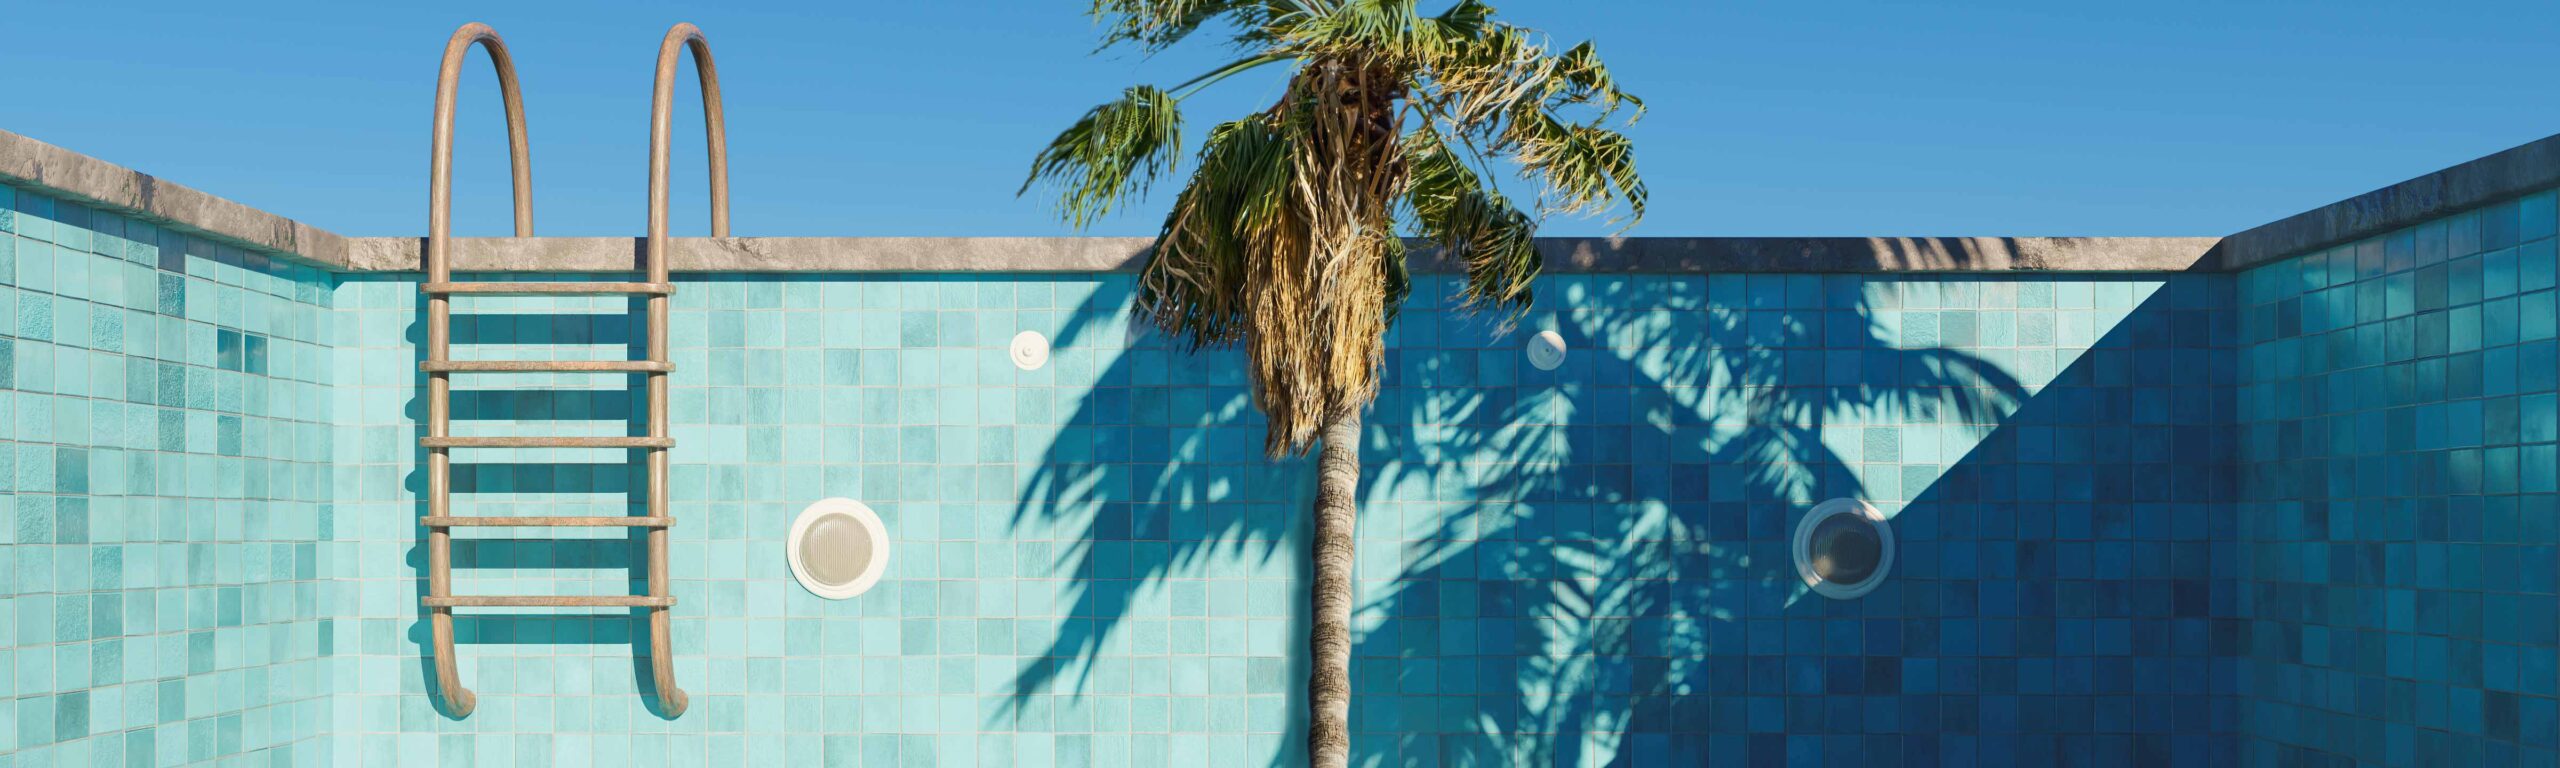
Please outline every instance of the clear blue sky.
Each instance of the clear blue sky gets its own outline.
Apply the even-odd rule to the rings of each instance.
[[[2158,0],[2140,3],[1678,2],[1497,0],[1504,17],[1567,39],[1595,38],[1620,78],[1654,105],[1635,133],[1654,208],[1637,235],[2221,235],[2560,130],[2560,11],[2554,2],[2303,2]],[[738,235],[1038,235],[1067,233],[1040,202],[1013,197],[1030,155],[1060,127],[1128,82],[1178,83],[1224,53],[1211,44],[1147,59],[1096,55],[1082,0],[804,3],[799,10],[739,10],[738,3],[336,2],[11,3],[1,58],[0,126],[349,235],[422,234],[428,121],[437,53],[455,24],[486,20],[507,36],[521,68],[530,113],[541,234],[635,234],[641,229],[650,59],[667,24],[690,19],[708,31],[726,80]],[[465,235],[506,232],[505,174],[494,80],[476,57],[464,93],[458,226]],[[689,98],[678,108],[677,233],[703,231],[698,114]],[[1275,77],[1238,79],[1191,103],[1192,133],[1271,97]],[[1093,230],[1100,234],[1151,234],[1168,193]],[[1559,220],[1549,234],[1605,232],[1605,220]]]

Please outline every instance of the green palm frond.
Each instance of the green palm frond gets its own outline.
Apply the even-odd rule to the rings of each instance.
[[[1448,108],[1451,119],[1465,126],[1493,129],[1525,110],[1556,111],[1583,105],[1596,108],[1595,122],[1629,105],[1641,110],[1642,100],[1620,88],[1591,43],[1581,43],[1561,54],[1550,54],[1541,36],[1528,30],[1495,22],[1481,24],[1476,35],[1420,72]]]
[[[1306,3],[1299,12],[1274,17],[1266,36],[1281,47],[1309,56],[1391,60],[1408,70],[1457,54],[1460,48],[1483,36],[1494,10],[1481,0],[1464,0],[1436,15],[1425,15],[1414,0],[1349,0],[1336,3]]]
[[[1630,122],[1642,114],[1643,100],[1621,89],[1592,44],[1586,42],[1554,55],[1533,32],[1497,23],[1487,23],[1481,35],[1416,75],[1421,84],[1419,102],[1456,132],[1483,141],[1488,151],[1517,161],[1523,176],[1537,181],[1543,189],[1541,213],[1587,213],[1624,202],[1630,213],[1624,223],[1630,226],[1644,216],[1648,193],[1635,166],[1631,140],[1602,124],[1622,109],[1633,108]],[[1590,112],[1589,119],[1572,122],[1561,115],[1576,108]]]
[[[1636,168],[1632,141],[1617,131],[1593,125],[1564,123],[1542,110],[1516,117],[1498,144],[1511,152],[1525,174],[1543,183],[1543,213],[1582,213],[1603,209],[1622,201],[1631,211],[1624,224],[1631,225],[1644,216],[1648,192]]]
[[[1260,0],[1095,0],[1088,12],[1103,28],[1103,47],[1127,44],[1149,53],[1160,51],[1184,40],[1204,26],[1224,16],[1235,22],[1250,35],[1258,31],[1269,15],[1271,3]]]
[[[1037,154],[1033,167],[1017,194],[1023,194],[1044,181],[1057,188],[1059,214],[1079,229],[1142,194],[1155,178],[1177,168],[1182,142],[1178,100],[1152,85],[1127,88],[1121,99],[1095,107]]]
[[[1241,58],[1168,90],[1141,86],[1090,112],[1039,154],[1023,190],[1045,183],[1056,187],[1060,212],[1078,228],[1125,205],[1176,166],[1182,140],[1178,101],[1240,73],[1273,63],[1290,65],[1288,84],[1277,104],[1212,130],[1143,267],[1135,310],[1145,321],[1192,349],[1243,344],[1258,405],[1270,421],[1266,447],[1273,454],[1304,451],[1323,427],[1355,413],[1376,394],[1386,332],[1410,287],[1399,227],[1431,242],[1466,269],[1469,307],[1524,311],[1543,263],[1534,242],[1538,216],[1628,207],[1628,226],[1644,215],[1648,197],[1628,137],[1606,125],[1616,115],[1634,121],[1644,104],[1621,87],[1588,42],[1552,52],[1544,35],[1498,21],[1487,0],[1458,0],[1435,15],[1420,10],[1421,0],[1090,0],[1106,46],[1127,45],[1152,54],[1206,30],[1230,31]],[[1534,206],[1505,197],[1490,175],[1493,167],[1512,167],[1538,189]]]
[[[1433,19],[1442,31],[1470,38],[1481,34],[1486,25],[1490,22],[1495,11],[1490,5],[1480,0],[1462,0]]]
[[[1599,56],[1595,44],[1585,41],[1557,57],[1558,67],[1547,106],[1551,110],[1573,104],[1597,103],[1604,115],[1613,113],[1623,105],[1632,105],[1640,117],[1644,106],[1641,99],[1620,89]]]
[[[1381,245],[1388,251],[1382,257],[1382,271],[1384,283],[1384,311],[1380,328],[1392,328],[1401,314],[1401,308],[1410,295],[1412,286],[1407,253],[1401,240],[1394,238],[1384,238]]]
[[[1542,258],[1534,244],[1537,222],[1484,182],[1475,169],[1434,131],[1426,129],[1407,133],[1404,148],[1409,177],[1402,200],[1417,234],[1441,247],[1449,258],[1466,266],[1467,283],[1465,297],[1470,305],[1503,307],[1515,312],[1527,308],[1532,298],[1531,284],[1542,268]]]
[[[1179,339],[1192,349],[1229,346],[1243,339],[1249,325],[1242,293],[1246,285],[1247,253],[1257,238],[1269,238],[1288,229],[1291,214],[1288,207],[1296,147],[1279,121],[1260,115],[1215,126],[1200,152],[1200,167],[1177,198],[1139,279],[1135,311],[1169,336]]]
[[[1340,0],[1328,3],[1307,3],[1282,31],[1288,42],[1310,51],[1339,51],[1357,49],[1374,54],[1392,54],[1415,42],[1418,21],[1425,19],[1414,0]]]

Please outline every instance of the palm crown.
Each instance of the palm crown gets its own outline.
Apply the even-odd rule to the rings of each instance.
[[[1436,15],[1423,15],[1415,0],[1096,0],[1090,12],[1105,29],[1105,47],[1129,46],[1152,54],[1216,23],[1244,56],[1171,89],[1132,86],[1117,100],[1095,107],[1039,153],[1022,191],[1044,183],[1056,192],[1061,215],[1079,228],[1133,200],[1182,160],[1182,99],[1239,72],[1276,64],[1291,67],[1284,95],[1267,109],[1213,127],[1141,273],[1135,312],[1194,349],[1245,343],[1257,402],[1270,421],[1265,449],[1273,455],[1305,452],[1323,426],[1355,412],[1375,396],[1385,330],[1408,289],[1402,230],[1436,246],[1465,268],[1467,304],[1516,312],[1526,307],[1542,261],[1532,242],[1538,219],[1499,190],[1492,164],[1506,162],[1537,185],[1536,215],[1594,212],[1625,203],[1628,225],[1643,216],[1646,197],[1628,138],[1606,125],[1623,109],[1631,123],[1643,102],[1620,89],[1588,42],[1554,53],[1539,33],[1495,20],[1491,5],[1464,0]]]

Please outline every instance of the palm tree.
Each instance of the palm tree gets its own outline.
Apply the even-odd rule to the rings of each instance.
[[[1045,183],[1055,191],[1063,218],[1080,228],[1130,202],[1181,162],[1181,100],[1238,73],[1274,65],[1288,68],[1286,89],[1270,108],[1213,127],[1142,271],[1133,312],[1193,350],[1244,344],[1255,402],[1267,418],[1266,453],[1279,458],[1323,445],[1313,520],[1308,750],[1315,766],[1347,765],[1354,526],[1361,410],[1375,398],[1386,331],[1408,289],[1403,230],[1435,246],[1467,273],[1466,302],[1510,314],[1526,309],[1542,261],[1533,241],[1537,220],[1501,191],[1493,167],[1502,162],[1536,185],[1536,214],[1586,213],[1626,204],[1630,225],[1643,214],[1646,195],[1628,138],[1604,124],[1624,108],[1631,122],[1643,103],[1620,89],[1589,42],[1553,53],[1541,34],[1494,20],[1494,9],[1480,0],[1461,0],[1438,15],[1424,15],[1415,0],[1094,0],[1090,13],[1104,29],[1104,44],[1156,53],[1214,25],[1243,57],[1170,89],[1139,85],[1087,113],[1038,154],[1021,192]]]

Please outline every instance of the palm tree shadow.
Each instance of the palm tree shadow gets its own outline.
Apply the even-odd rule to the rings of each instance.
[[[2023,397],[2023,384],[1993,365],[1950,349],[1899,349],[1856,278],[1794,278],[1827,291],[1758,305],[1711,296],[1703,279],[1550,278],[1556,330],[1576,353],[1553,373],[1520,370],[1501,343],[1484,355],[1407,351],[1377,428],[1415,434],[1405,450],[1366,474],[1369,521],[1391,506],[1434,522],[1370,538],[1409,542],[1402,568],[1365,609],[1354,684],[1384,695],[1354,697],[1354,719],[1364,763],[1585,764],[1589,750],[1627,756],[1614,742],[1642,716],[1662,716],[1705,672],[1706,650],[1739,634],[1718,627],[1760,617],[1818,614],[1825,606],[1807,600],[1772,528],[1821,498],[1865,495],[1866,481],[1825,437],[1825,427],[1891,413],[1952,413],[1979,424]],[[1482,332],[1444,321],[1441,333],[1461,339]],[[1475,657],[1476,670],[1447,663],[1444,656]]]
[[[1058,589],[1045,607],[1024,599],[1024,614],[1063,616],[1041,650],[1020,662],[1010,695],[992,719],[1042,718],[1084,694],[1123,690],[1119,667],[1139,643],[1187,643],[1179,630],[1167,636],[1167,615],[1154,600],[1177,579],[1236,580],[1234,571],[1282,563],[1292,571],[1285,577],[1260,578],[1245,605],[1191,606],[1214,615],[1282,629],[1294,641],[1262,639],[1280,650],[1251,656],[1248,693],[1278,697],[1286,706],[1255,708],[1249,731],[1281,734],[1278,760],[1302,752],[1303,692],[1304,660],[1294,649],[1303,646],[1307,623],[1301,551],[1306,533],[1301,510],[1312,496],[1312,480],[1302,460],[1269,461],[1260,453],[1263,421],[1247,396],[1238,352],[1189,352],[1169,347],[1160,336],[1132,334],[1127,323],[1131,281],[1116,275],[1064,317],[1053,346],[1060,350],[1089,350],[1094,385],[1057,419],[1055,432],[1019,495],[1010,530],[1013,539],[1045,543]],[[1074,366],[1060,366],[1061,379],[1081,376]],[[1285,595],[1262,588],[1284,585]]]
[[[1948,562],[1975,553],[1978,526],[2020,519],[2012,463],[2078,439],[2100,493],[2121,491],[2139,462],[2189,462],[2157,450],[2163,438],[2202,464],[2224,447],[2201,429],[2229,412],[2212,379],[2229,371],[2202,358],[2228,338],[2227,320],[2186,297],[2214,279],[2185,276],[2078,344],[1997,340],[1971,326],[1905,327],[1904,290],[2029,291],[2051,283],[2041,278],[1845,275],[1751,275],[1747,278],[1559,276],[1542,279],[1537,311],[1575,350],[1558,372],[1529,371],[1512,343],[1453,313],[1454,279],[1424,277],[1390,347],[1386,383],[1364,434],[1353,750],[1363,764],[1695,764],[1738,747],[1758,759],[1794,757],[1789,726],[1852,722],[1829,703],[1872,692],[1902,694],[1899,666],[1859,659],[1862,639],[1823,629],[1864,625],[1916,657],[1939,653],[1935,617],[1972,617],[1977,585],[2054,569],[2055,548],[2022,541],[1998,575]],[[1054,543],[1059,626],[1038,657],[1023,661],[1001,717],[1034,718],[1050,699],[1113,690],[1108,672],[1160,615],[1144,596],[1205,569],[1280,559],[1289,565],[1287,666],[1271,675],[1288,696],[1286,721],[1256,721],[1257,735],[1281,731],[1272,764],[1302,760],[1305,605],[1302,510],[1311,490],[1301,462],[1264,463],[1256,449],[1262,425],[1226,352],[1193,357],[1142,338],[1096,373],[1018,497],[1014,537]],[[1809,598],[1786,553],[1785,534],[1812,502],[1841,496],[1881,499],[1905,545],[1894,579],[1858,602]],[[1063,349],[1123,333],[1127,293],[1107,291],[1080,305],[1058,336]],[[2178,605],[2156,628],[2186,651],[2203,631],[2187,613],[2209,586],[2183,551],[2167,584]],[[2137,425],[2120,399],[2131,359],[2176,402],[2170,422]],[[2049,642],[2052,599],[2026,586],[2028,643]],[[2143,739],[2143,754],[2194,755],[2192,742]],[[1912,712],[1968,734],[1979,714]],[[2125,429],[2059,430],[2093,425],[2092,397]],[[1896,431],[1944,442],[1943,450],[1895,444]],[[1902,748],[1936,750],[1925,725]],[[2208,487],[2178,498],[2228,498]]]
[[[1887,317],[1895,292],[1860,289],[1860,277],[1823,277],[1821,297],[1710,296],[1698,280],[1562,279],[1556,326],[1577,352],[1556,375],[1486,370],[1486,358],[1408,351],[1395,389],[1376,428],[1415,435],[1393,459],[1367,473],[1365,525],[1394,526],[1389,509],[1426,523],[1363,537],[1366,554],[1405,543],[1392,583],[1367,582],[1354,680],[1355,752],[1365,764],[1703,765],[1715,738],[1758,761],[1805,758],[1789,735],[1859,733],[1865,713],[1832,706],[1862,696],[1903,696],[1901,655],[1933,659],[1941,652],[1935,617],[2019,616],[2019,655],[2055,656],[2056,601],[2068,616],[2141,616],[2135,634],[2191,681],[2210,680],[2209,570],[2203,510],[2229,496],[2227,473],[2145,490],[2135,477],[2175,475],[2172,464],[2211,465],[2230,449],[2210,435],[2229,407],[2210,356],[2229,326],[2194,277],[2134,308],[2074,361],[2063,347],[2057,366],[2021,365],[2018,356],[1947,349]],[[2019,461],[2060,462],[2076,461],[2055,474],[2054,492],[2079,501],[2114,498],[2182,505],[2180,539],[2163,545],[2167,566],[2121,585],[2055,587],[2068,543],[1978,533],[2022,520]],[[1857,602],[1809,598],[1786,553],[1786,532],[1812,501],[1840,496],[1885,498],[1906,555],[1893,580]],[[1953,425],[1974,443],[1936,458],[1870,439],[1865,425]],[[1898,747],[1938,759],[1936,731],[1973,732],[1975,714],[1926,706],[1889,716],[1921,722]],[[2217,748],[2161,730],[2131,740],[2143,764],[2205,759]],[[2096,505],[2097,538],[2131,539],[2124,508]],[[1977,605],[1982,583],[2019,595],[2006,609]],[[2185,700],[2159,695],[2138,701],[2145,712],[2174,712]],[[2139,404],[2132,383],[2154,388],[2162,402]],[[2041,721],[2042,733],[2071,733],[2073,722]],[[2132,605],[2136,593],[2164,595],[2159,605]],[[1935,283],[1923,275],[1878,283]],[[1989,287],[2005,279],[1962,278]]]

